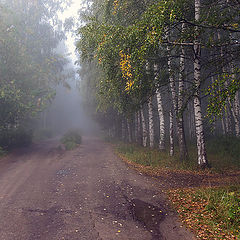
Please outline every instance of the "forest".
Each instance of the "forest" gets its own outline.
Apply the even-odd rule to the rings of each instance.
[[[206,139],[217,138],[225,139],[230,137],[234,141],[240,136],[239,79],[239,55],[240,45],[239,41],[240,25],[239,19],[240,3],[236,0],[221,0],[217,1],[205,0],[148,1],[140,0],[108,1],[91,1],[87,9],[81,11],[83,23],[78,32],[77,48],[79,56],[81,83],[88,105],[99,110],[96,116],[108,132],[109,136],[118,138],[130,143],[135,142],[145,147],[157,148],[161,151],[168,151],[171,157],[177,152],[180,161],[185,161],[189,159],[188,143],[195,143],[197,151],[197,163],[200,168],[210,168],[206,146]]]
[[[35,1],[1,0],[0,5],[0,78],[0,145],[3,150],[30,143],[32,136],[32,130],[40,118],[42,123],[44,116],[44,112],[56,95],[56,86],[65,80],[68,73],[65,68],[68,61],[64,44],[65,34],[61,22],[55,12],[63,10],[66,4],[62,1]],[[63,45],[61,48],[58,46]]]
[[[13,0],[0,0],[0,223],[0,240],[25,239],[102,239],[137,240],[170,239],[240,239],[240,48],[240,0]]]

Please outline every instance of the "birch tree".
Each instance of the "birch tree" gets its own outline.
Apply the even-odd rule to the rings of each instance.
[[[200,97],[201,75],[201,48],[199,36],[199,28],[197,25],[195,28],[194,53],[194,83],[195,91],[193,100],[194,102],[195,128],[196,127],[197,148],[198,156],[198,165],[204,168],[204,167],[208,166],[208,162],[207,158],[205,141],[203,125],[202,109],[201,104]],[[198,22],[200,21],[201,7],[201,0],[195,0],[195,21]]]

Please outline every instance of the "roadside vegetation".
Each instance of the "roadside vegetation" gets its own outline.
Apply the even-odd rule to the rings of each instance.
[[[208,232],[200,229],[196,234],[202,239],[237,239],[237,230],[233,214],[238,213],[239,202],[235,199],[239,196],[239,190],[231,191],[222,186],[239,182],[240,158],[240,95],[239,40],[240,36],[239,1],[229,1],[171,0],[167,1],[159,0],[107,0],[103,1],[93,0],[91,6],[79,12],[85,17],[85,24],[79,28],[77,48],[79,53],[81,84],[88,106],[95,110],[94,115],[108,134],[109,138],[124,142],[117,145],[116,150],[123,160],[139,171],[156,177],[165,189],[176,189],[185,187],[195,187],[196,195],[192,202],[196,209],[206,201],[199,213]],[[175,190],[180,195],[177,208],[185,207],[184,199],[188,200],[188,190]],[[192,211],[191,224],[198,222],[198,212]],[[218,189],[200,190],[202,186],[218,186]],[[215,233],[213,226],[219,226]],[[212,213],[212,224],[209,217]]]
[[[0,0],[0,79],[0,148],[7,150],[17,147],[25,146],[31,143],[33,135],[33,129],[46,127],[47,121],[47,117],[46,110],[55,97],[56,91],[56,85],[62,82],[66,73],[64,67],[68,61],[64,54],[64,50],[59,50],[59,45],[65,37],[63,30],[59,25],[63,26],[56,13],[64,8],[65,1],[55,1],[51,0],[35,1],[17,1],[19,0],[3,1]],[[54,21],[54,28],[52,24]]]
[[[160,151],[156,148],[153,149],[149,148],[145,148],[140,145],[136,144],[132,144],[126,143],[121,142],[116,144],[116,148],[117,152],[124,156],[131,161],[144,166],[149,166],[155,168],[181,169],[188,170],[199,170],[199,166],[196,162],[197,154],[197,149],[193,144],[189,144],[188,148],[188,152],[189,158],[185,161],[179,161],[179,152],[176,148],[174,156],[170,156],[168,151]],[[211,167],[207,171],[214,172],[225,172],[231,170],[240,170],[240,139],[233,137],[220,136],[217,138],[212,138],[206,141],[209,164]]]
[[[195,160],[197,156],[196,149],[194,146],[189,147],[189,158],[187,162],[179,162],[177,150],[175,157],[170,157],[168,152],[161,152],[157,149],[145,148],[135,144],[119,143],[115,144],[116,153],[128,164],[138,171],[159,179],[159,182],[164,182],[163,186],[164,190],[172,204],[178,213],[183,223],[200,239],[212,240],[219,239],[240,239],[240,145],[240,140],[234,137],[219,137],[207,141],[209,161],[211,169],[200,170]],[[178,184],[182,181],[182,185]]]
[[[191,229],[195,233],[198,238],[203,239],[211,240],[220,239],[230,239],[228,240],[240,239],[240,185],[234,185],[234,186],[211,188],[201,188],[170,190],[168,191],[168,195],[184,224]]]
[[[81,144],[82,140],[81,134],[79,130],[71,130],[64,134],[65,135],[61,138],[61,142],[64,146],[66,150],[72,150],[76,148]]]

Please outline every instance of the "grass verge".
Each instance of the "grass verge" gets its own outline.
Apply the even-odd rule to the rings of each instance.
[[[175,208],[179,215],[181,219],[185,224],[188,227],[194,232],[199,239],[206,239],[210,240],[221,239],[240,239],[240,186],[234,186],[211,188],[187,189],[169,190],[168,195]]]
[[[196,150],[192,145],[189,149],[189,161],[185,162],[180,162],[178,156],[178,151],[172,159],[167,152],[160,152],[156,149],[151,149],[132,144],[117,143],[116,147],[116,152],[124,161],[138,171],[153,176],[160,177],[160,181],[164,180],[163,187],[165,185],[168,196],[183,222],[194,232],[199,239],[207,239],[211,240],[220,239],[240,239],[240,188],[239,181],[240,159],[240,143],[239,139],[222,138],[224,139],[213,139],[208,141],[208,151],[209,161],[212,167],[211,170],[199,171],[196,161]],[[178,182],[184,181],[184,187],[188,187],[188,179],[195,182],[197,187],[185,189],[177,186],[179,184],[168,184]],[[202,187],[206,185],[211,186],[220,185],[217,187]],[[233,182],[236,186],[230,186]]]

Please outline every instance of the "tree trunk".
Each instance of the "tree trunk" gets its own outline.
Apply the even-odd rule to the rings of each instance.
[[[185,50],[183,46],[181,46],[180,64],[179,83],[178,101],[177,112],[177,122],[178,140],[179,144],[180,158],[181,160],[185,160],[188,159],[188,153],[186,143],[184,127],[183,110],[183,97],[184,91],[185,85],[184,87],[185,69],[185,54],[186,56]],[[182,28],[183,33],[185,29],[185,25],[183,22],[182,27]]]
[[[134,124],[135,122],[134,131],[134,141],[137,142],[138,140],[138,124],[139,126],[138,117],[138,112],[136,112],[134,116]]]
[[[194,41],[194,83],[195,87],[194,104],[195,125],[196,131],[197,143],[198,161],[198,165],[203,168],[209,165],[208,164],[208,163],[206,151],[205,141],[203,125],[202,111],[200,97],[201,72],[201,61],[200,63],[201,55],[201,51],[200,42],[198,38],[199,32],[199,28],[195,26],[195,31],[196,37]],[[201,4],[200,0],[195,0],[195,20],[198,22],[200,19],[200,14]]]
[[[154,126],[153,111],[152,97],[150,97],[148,102],[149,118],[149,144],[150,148],[153,148],[154,146]]]
[[[170,121],[169,128],[169,132],[170,148],[170,156],[172,157],[174,154],[174,135],[173,120],[173,114],[171,109],[169,113]]]
[[[180,160],[184,160],[188,158],[187,149],[186,145],[184,128],[183,121],[183,113],[182,109],[183,99],[184,81],[183,77],[185,65],[184,67],[184,57],[185,53],[183,47],[182,50],[180,61],[179,89],[178,96],[177,95],[176,86],[174,78],[172,72],[172,65],[170,48],[171,47],[167,46],[168,56],[169,54],[168,61],[168,69],[169,75],[170,89],[171,93],[174,112],[177,124],[177,131],[178,141],[180,153]]]
[[[159,148],[161,151],[165,151],[166,150],[165,141],[165,124],[163,108],[162,96],[161,95],[160,89],[158,89],[156,93],[157,95],[158,115],[159,113]]]
[[[166,150],[165,141],[165,123],[164,116],[163,105],[161,92],[159,87],[156,92],[157,102],[158,111],[159,119],[159,148],[161,151],[165,151]],[[158,65],[156,64],[154,64],[155,80],[156,82],[158,78]]]
[[[138,131],[137,136],[137,141],[140,145],[142,141],[142,137],[141,134],[142,136],[141,131],[141,111],[138,111],[137,113],[138,125],[137,133]]]
[[[131,143],[132,143],[132,137],[131,124],[129,119],[127,119],[127,123],[128,137],[128,142]]]
[[[144,116],[143,105],[141,109],[140,112],[141,110],[142,125],[142,138],[143,146],[146,147],[147,147],[147,128],[145,118]]]

